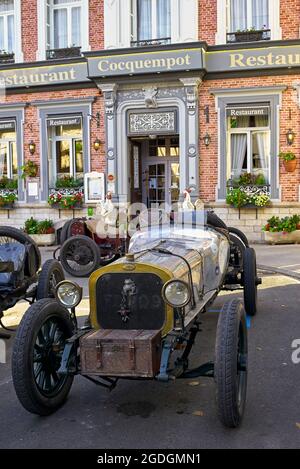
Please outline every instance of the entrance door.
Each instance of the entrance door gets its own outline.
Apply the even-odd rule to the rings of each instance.
[[[148,151],[145,159],[143,163],[143,179],[144,183],[143,196],[143,202],[149,208],[165,204],[170,206],[178,202],[179,198],[180,169],[179,162],[179,141],[178,137],[169,137],[148,141]]]

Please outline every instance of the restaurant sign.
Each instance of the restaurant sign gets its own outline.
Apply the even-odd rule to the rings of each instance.
[[[0,119],[0,131],[10,130],[15,131],[16,128],[16,124],[15,120],[7,121],[1,121]]]
[[[87,77],[87,62],[80,62],[77,63],[47,66],[24,68],[4,69],[0,70],[0,88],[5,89],[24,88],[28,88],[36,86],[41,86],[58,85],[82,82],[87,82],[91,81]]]
[[[269,107],[267,106],[264,106],[260,107],[230,107],[226,109],[227,117],[237,118],[238,117],[244,117],[261,116],[265,116],[269,114]]]
[[[205,67],[208,73],[238,71],[253,70],[257,70],[300,67],[300,45],[294,45],[292,46],[266,47],[265,48],[247,49],[216,51],[210,51],[206,53],[205,60]]]
[[[199,70],[203,69],[203,52],[201,48],[185,49],[164,50],[139,53],[130,53],[119,55],[106,55],[94,57],[88,57],[88,61],[89,77],[103,77],[144,74],[149,73],[160,73],[182,71]]]
[[[64,126],[70,126],[81,125],[81,118],[82,117],[78,116],[66,117],[50,118],[48,119],[48,123],[49,127]]]

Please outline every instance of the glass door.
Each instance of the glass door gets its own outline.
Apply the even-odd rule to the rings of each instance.
[[[148,208],[164,204],[170,206],[178,202],[180,191],[180,175],[179,152],[179,137],[160,137],[156,139],[148,141],[148,148],[145,160],[143,159],[143,169],[145,185],[144,192],[144,202]]]
[[[9,179],[17,178],[18,172],[17,152],[16,149],[16,142],[12,141],[0,141],[0,178],[5,177]]]
[[[166,202],[166,163],[160,163],[158,164],[148,164],[148,176],[149,174],[148,183],[148,191],[147,204],[148,208],[153,207],[153,205],[160,205]]]

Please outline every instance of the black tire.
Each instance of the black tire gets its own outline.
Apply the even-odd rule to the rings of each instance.
[[[244,304],[247,315],[251,316],[255,316],[257,312],[257,275],[256,254],[254,248],[247,248],[244,253],[243,266],[243,277],[244,299]]]
[[[65,271],[75,277],[86,277],[90,275],[100,266],[100,250],[97,244],[90,238],[86,236],[78,236],[80,235],[69,238],[63,245],[60,251],[60,261]]]
[[[56,285],[65,279],[64,273],[60,263],[58,261],[50,259],[45,262],[42,268],[42,270],[39,276],[37,290],[36,299],[40,300],[44,298],[55,298],[55,289]]]
[[[249,242],[246,236],[242,231],[238,229],[233,227],[229,227],[228,229],[230,233],[232,233],[236,235],[241,239],[245,246],[245,247],[249,247]]]
[[[64,243],[68,238],[69,237],[68,233],[69,231],[69,227],[72,221],[72,219],[70,220],[68,220],[63,226],[61,230],[60,239],[60,245],[64,244]]]
[[[242,272],[243,268],[244,258],[244,253],[247,248],[246,247],[244,243],[238,235],[230,231],[229,236],[230,240],[232,244],[231,249],[231,264],[235,266],[236,269],[240,272]]]
[[[73,376],[63,375],[58,375],[57,371],[59,367],[64,346],[66,340],[73,335],[74,326],[67,310],[54,299],[44,299],[33,304],[26,312],[17,331],[14,343],[12,357],[12,375],[14,387],[19,401],[27,411],[43,416],[52,414],[65,402],[73,382]],[[59,350],[52,350],[54,343]]]
[[[247,361],[248,355],[247,334],[246,317],[241,301],[235,299],[226,303],[223,307],[218,320],[215,353],[215,367],[216,397],[217,409],[219,418],[223,425],[230,428],[235,428],[239,426],[242,420],[244,413],[246,401],[247,387]]]
[[[39,269],[41,265],[41,256],[40,251],[37,245],[30,236],[18,229],[13,227],[7,226],[0,226],[0,238],[10,238],[24,245],[27,245],[30,252],[32,245],[33,251],[33,255],[30,260],[27,259],[28,266],[25,265],[25,271],[28,270],[28,275],[33,276]],[[32,274],[33,270],[35,272]]]

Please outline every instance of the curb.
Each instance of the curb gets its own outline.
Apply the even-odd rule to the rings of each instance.
[[[280,274],[284,276],[290,277],[300,281],[300,273],[295,272],[279,268],[262,265],[259,265],[257,266],[258,270],[270,273]]]

